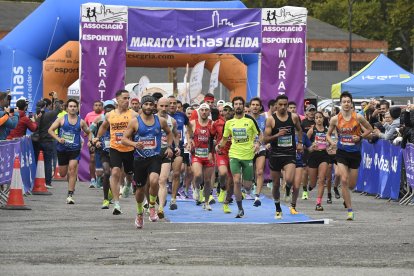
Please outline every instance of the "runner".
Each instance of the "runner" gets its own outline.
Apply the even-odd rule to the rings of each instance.
[[[169,172],[170,174],[172,159],[166,156],[166,151],[168,147],[167,138],[167,134],[162,130],[161,147],[161,170],[159,176],[159,190],[158,194],[159,202],[158,217],[163,220],[164,216],[164,206],[166,202],[167,194],[167,183]],[[172,131],[176,146],[179,145],[179,141],[177,129],[177,125],[176,120],[166,113],[169,108],[169,99],[165,97],[158,99],[157,105],[158,113],[158,117],[166,119],[168,127]],[[175,154],[179,156],[181,154],[178,146],[175,149]]]
[[[66,204],[74,204],[73,194],[74,194],[77,176],[78,163],[80,159],[80,154],[82,139],[80,135],[81,129],[88,137],[90,142],[92,139],[92,134],[84,120],[82,120],[78,114],[79,108],[79,103],[73,99],[69,99],[67,102],[67,114],[63,117],[57,119],[51,126],[48,131],[49,135],[58,141],[57,150],[59,169],[60,176],[64,177],[68,174],[68,196],[66,200]],[[59,135],[56,135],[55,130],[59,128]]]
[[[305,117],[306,116],[301,123],[302,131],[306,134],[315,124],[315,120],[314,120],[316,109],[316,107],[312,104],[311,104],[306,107],[305,113]],[[307,191],[308,183],[308,166],[309,152],[305,149],[303,156],[303,162],[305,166],[303,171],[302,182],[303,192],[302,197],[303,201],[308,199],[308,189]]]
[[[178,137],[180,142],[178,146],[179,148],[180,155],[173,155],[172,170],[173,175],[172,182],[172,192],[171,196],[170,207],[169,205],[170,210],[175,210],[178,208],[176,200],[177,192],[178,194],[178,189],[180,184],[181,168],[183,162],[184,152],[184,136],[187,135],[187,140],[192,133],[192,129],[186,114],[177,110],[177,99],[173,96],[169,96],[169,115],[174,118],[177,124]],[[187,134],[184,133],[184,126],[188,127],[187,128]]]
[[[330,145],[334,145],[334,142],[331,138],[332,133],[336,127],[338,138],[336,155],[336,159],[338,166],[338,173],[341,179],[342,193],[347,209],[348,209],[347,220],[354,220],[354,213],[352,208],[351,197],[348,189],[353,190],[356,184],[361,157],[361,139],[369,136],[372,131],[372,127],[363,116],[352,111],[352,95],[346,91],[340,95],[341,110],[338,115],[332,117],[330,123],[327,135],[327,140]],[[361,125],[364,130],[361,135]]]
[[[123,197],[127,197],[130,191],[133,171],[133,156],[134,148],[122,144],[121,142],[124,132],[132,118],[137,116],[137,113],[129,109],[128,110],[129,100],[129,92],[126,90],[118,90],[116,93],[116,102],[118,107],[105,115],[105,119],[99,129],[97,136],[93,141],[95,143],[101,139],[109,127],[110,129],[110,158],[111,172],[110,185],[114,201],[113,215],[119,215],[122,213],[119,201],[120,189],[120,182],[123,168],[126,175],[127,183],[124,188],[123,193]]]
[[[137,113],[140,114],[141,110],[140,103],[138,98],[132,98],[130,101],[130,108]]]
[[[198,110],[199,114],[197,119],[190,121],[191,128],[194,130],[190,144],[190,148],[192,153],[192,169],[194,177],[194,184],[196,188],[193,192],[195,195],[197,205],[201,204],[199,196],[199,190],[202,183],[204,183],[204,200],[203,209],[205,210],[212,211],[209,201],[210,192],[212,188],[211,181],[212,175],[214,172],[213,147],[212,126],[212,121],[208,118],[210,114],[210,108],[208,104],[204,103],[200,105]]]
[[[228,140],[225,146],[221,149],[216,151],[216,164],[218,168],[220,192],[218,198],[218,202],[223,203],[223,209],[224,213],[231,213],[231,209],[229,208],[229,204],[232,197],[233,191],[233,181],[230,169],[229,158],[229,151],[231,144],[231,140]],[[225,104],[219,108],[222,108],[222,116],[218,120],[213,123],[212,130],[212,134],[219,145],[222,139],[225,122],[232,119],[234,115],[232,105],[231,103],[223,103]]]
[[[134,178],[136,185],[136,191],[135,195],[136,201],[137,215],[135,221],[135,226],[139,229],[143,227],[144,223],[143,215],[144,213],[144,202],[146,191],[146,186],[149,185],[149,220],[153,222],[158,221],[158,216],[155,210],[155,206],[159,188],[158,184],[161,167],[161,158],[160,154],[161,148],[162,130],[167,134],[167,148],[165,153],[168,158],[171,158],[173,154],[172,147],[173,136],[169,126],[163,117],[155,116],[153,112],[155,108],[155,99],[151,96],[145,96],[141,98],[142,106],[142,113],[130,121],[122,139],[122,144],[128,147],[134,147]]]
[[[315,126],[308,131],[307,134],[308,138],[312,141],[312,145],[309,150],[309,158],[308,162],[310,183],[309,188],[310,192],[316,185],[318,182],[318,188],[316,204],[316,211],[322,211],[324,210],[321,204],[323,196],[326,176],[328,171],[328,166],[331,160],[331,159],[327,152],[327,140],[326,136],[328,128],[324,126],[324,118],[323,113],[319,111],[315,113]]]
[[[92,142],[91,146],[88,147],[90,156],[89,163],[90,179],[91,177],[89,189],[90,188],[96,188],[98,187],[98,183],[96,179],[97,177],[97,170],[99,171],[98,174],[102,174],[101,173],[102,168],[98,166],[99,167],[96,167],[96,158],[101,158],[98,156],[96,156],[95,150],[95,146]],[[96,118],[101,116],[103,109],[103,103],[99,100],[98,100],[94,102],[93,107],[93,111],[87,113],[84,119],[88,127],[89,127]],[[99,165],[99,159],[98,161],[98,165]]]
[[[245,100],[241,97],[238,96],[233,98],[232,103],[235,113],[234,118],[226,122],[224,129],[223,137],[220,143],[216,147],[218,151],[224,148],[230,136],[232,143],[229,152],[231,172],[233,176],[234,188],[234,192],[238,208],[238,212],[235,218],[242,218],[244,215],[244,210],[242,204],[242,185],[248,191],[250,192],[253,178],[253,160],[255,152],[259,151],[260,144],[255,142],[260,132],[255,120],[251,117],[244,114]],[[243,175],[244,186],[242,182],[241,175]]]
[[[262,134],[259,137],[259,141],[260,145],[259,152],[255,154],[253,161],[255,169],[255,175],[256,189],[255,198],[253,206],[257,207],[261,206],[260,195],[263,186],[264,178],[264,170],[266,159],[266,147],[263,141],[263,134],[265,129],[266,119],[266,115],[261,115],[262,103],[260,98],[256,97],[251,99],[250,103],[250,107],[251,115],[256,121]]]
[[[185,132],[184,141],[184,154],[183,163],[185,166],[184,187],[184,194],[186,198],[189,198],[189,188],[193,179],[193,175],[191,165],[191,155],[189,149],[187,137],[189,137],[186,126],[184,126],[184,134]],[[186,110],[186,115],[188,119],[190,119],[193,109],[190,105]],[[193,195],[194,197],[194,192]]]
[[[110,159],[109,155],[110,147],[110,132],[111,131],[107,130],[104,135],[102,135],[100,140],[96,144],[97,149],[96,153],[100,156],[103,169],[102,185],[104,198],[101,209],[109,209],[110,201],[112,196],[113,195],[109,196],[110,192],[110,175],[111,171],[110,166]],[[105,115],[115,109],[115,104],[112,100],[108,100],[104,102],[104,110],[105,114],[103,114],[99,117],[95,119],[95,121],[91,124],[90,128],[92,132],[96,135],[98,130],[102,124],[105,119]]]
[[[280,203],[280,181],[281,171],[284,170],[285,174],[286,188],[291,187],[294,180],[296,164],[296,151],[302,154],[303,148],[303,142],[302,140],[303,134],[299,118],[296,114],[287,111],[288,97],[285,95],[279,95],[276,99],[277,110],[273,115],[266,120],[266,127],[264,135],[264,143],[271,143],[271,148],[269,161],[273,183],[273,187],[272,192],[276,209],[275,219],[282,219],[282,211]],[[291,214],[296,214],[295,205],[291,205],[290,210]],[[296,128],[298,138],[298,144],[295,143],[295,130]]]

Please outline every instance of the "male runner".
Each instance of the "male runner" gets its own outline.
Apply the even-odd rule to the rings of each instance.
[[[49,129],[48,132],[54,139],[58,141],[57,147],[57,151],[59,167],[59,172],[62,177],[65,177],[68,173],[68,196],[66,200],[67,204],[74,204],[73,195],[74,194],[77,177],[77,173],[78,163],[80,159],[80,154],[82,139],[80,135],[81,130],[89,136],[89,141],[92,141],[92,135],[87,125],[84,120],[82,120],[78,114],[79,104],[75,99],[69,99],[67,102],[67,114],[63,117],[56,119]],[[59,128],[59,135],[56,135],[55,130]]]
[[[161,155],[160,157],[162,130],[167,134],[167,148],[165,153],[168,158],[172,157],[173,153],[171,148],[173,139],[172,133],[166,121],[163,117],[156,116],[153,114],[155,107],[155,99],[151,96],[145,96],[141,98],[142,107],[142,113],[130,121],[122,139],[122,144],[126,146],[134,148],[134,178],[137,189],[135,195],[137,206],[137,215],[135,221],[135,226],[139,229],[143,227],[144,222],[143,218],[144,208],[144,202],[146,190],[146,185],[149,185],[149,220],[153,222],[158,221],[158,216],[155,210],[155,206],[159,187],[159,175],[161,168]]]
[[[229,137],[231,136],[232,144],[229,151],[230,163],[231,172],[233,176],[234,188],[234,193],[236,197],[236,201],[238,208],[238,212],[235,218],[242,218],[244,215],[244,210],[242,204],[242,194],[241,190],[242,186],[248,191],[250,192],[253,178],[253,161],[254,155],[259,149],[260,143],[255,143],[260,132],[255,120],[244,113],[245,101],[242,97],[237,96],[233,98],[232,103],[235,113],[234,118],[226,122],[222,140],[217,146],[218,151],[225,147]],[[243,175],[243,186],[241,175]]]
[[[354,220],[354,213],[352,209],[351,197],[348,189],[353,190],[356,184],[361,157],[361,139],[369,136],[372,131],[372,127],[363,116],[352,111],[353,102],[352,95],[346,91],[340,95],[341,110],[338,115],[332,117],[330,123],[326,138],[330,146],[335,144],[331,137],[333,131],[336,127],[338,138],[336,156],[338,171],[341,180],[342,188],[342,195],[344,199],[346,207],[348,208],[347,220]]]
[[[296,150],[300,153],[303,151],[303,142],[302,140],[303,134],[299,118],[296,114],[287,111],[288,99],[287,95],[279,95],[276,99],[276,112],[266,120],[266,127],[264,135],[264,143],[271,143],[271,146],[269,162],[273,184],[272,192],[276,209],[275,219],[282,219],[282,211],[280,203],[280,178],[282,169],[284,170],[285,174],[284,174],[287,187],[292,187],[295,174],[296,164]],[[296,214],[295,205],[291,204],[290,211],[292,214]],[[295,130],[296,128],[298,139],[298,144],[295,143]]]
[[[123,168],[128,182],[124,188],[123,193],[123,197],[127,197],[130,191],[133,171],[133,157],[134,147],[123,145],[121,142],[124,132],[132,118],[136,117],[137,113],[129,109],[129,92],[126,90],[118,90],[116,93],[116,101],[118,105],[116,109],[106,114],[105,119],[99,129],[96,137],[93,142],[96,143],[105,133],[109,126],[111,135],[110,142],[110,158],[111,172],[110,185],[114,201],[113,215],[119,215],[122,213],[119,201],[120,187],[120,180]]]

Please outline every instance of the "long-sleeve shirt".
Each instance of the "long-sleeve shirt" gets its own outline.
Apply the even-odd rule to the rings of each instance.
[[[34,122],[29,119],[26,115],[24,111],[19,111],[20,118],[19,119],[17,126],[13,129],[12,129],[7,137],[8,140],[21,137],[25,135],[26,135],[27,128],[28,129],[33,132],[36,131],[37,127],[38,127],[37,123]]]
[[[380,133],[379,138],[382,139],[389,140],[393,140],[395,134],[398,127],[399,129],[400,125],[400,118],[396,118],[391,124],[385,124],[384,127],[386,131],[384,132],[386,133]]]
[[[5,117],[7,117],[7,119],[3,118],[3,123],[0,122],[0,140],[5,140],[11,129],[13,129],[16,127],[19,120],[19,113],[17,112],[14,113],[13,116],[5,114],[4,109],[3,107],[0,107],[0,118]]]

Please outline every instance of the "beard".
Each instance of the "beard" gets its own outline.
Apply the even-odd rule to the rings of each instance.
[[[239,115],[243,113],[244,111],[244,109],[237,109],[236,108],[235,113]]]

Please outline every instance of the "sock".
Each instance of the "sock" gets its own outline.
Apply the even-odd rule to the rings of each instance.
[[[286,190],[286,196],[290,196],[291,189],[291,185],[288,185],[287,183],[286,187],[285,192]]]
[[[320,197],[318,197],[316,201],[317,205],[321,205],[322,198]]]
[[[150,208],[154,208],[155,206],[157,196],[150,195],[149,206]]]
[[[348,208],[348,212],[352,212],[352,208]]]
[[[91,178],[91,182],[96,180],[95,179],[95,178]]]
[[[143,214],[143,210],[144,212],[143,207],[143,202],[139,203],[138,201],[136,204],[137,212],[137,214]]]
[[[236,201],[237,205],[239,210],[242,210],[243,209],[242,205],[242,201]]]
[[[296,203],[291,203],[291,207],[294,208],[296,207]]]
[[[260,194],[255,194],[256,199],[260,199]]]
[[[275,200],[274,202],[276,209],[277,212],[281,212],[283,210],[281,208],[280,201]]]
[[[72,191],[68,191],[68,196],[73,196],[74,192]]]
[[[328,198],[331,198],[332,196],[332,194],[330,193],[328,193]]]
[[[307,186],[303,186],[303,191],[306,192],[307,192]]]
[[[310,185],[308,189],[310,191],[312,191],[313,189]]]
[[[114,205],[119,205],[119,199],[118,201],[114,201]]]

